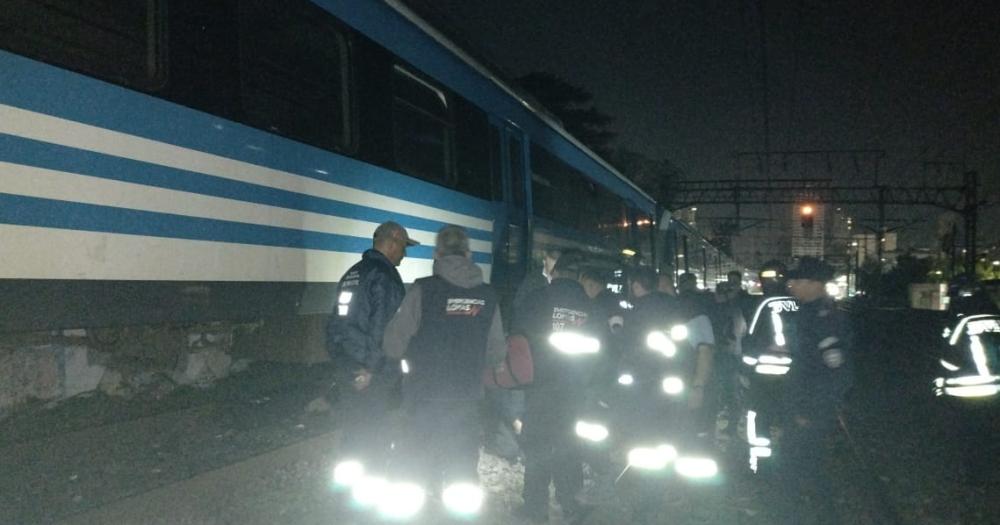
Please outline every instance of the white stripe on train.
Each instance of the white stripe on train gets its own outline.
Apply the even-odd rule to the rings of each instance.
[[[220,220],[366,238],[370,239],[377,225],[371,222],[296,210],[151,186],[4,162],[0,161],[0,190],[6,193],[35,197]],[[435,232],[407,228],[411,237],[423,244],[434,246]],[[470,245],[472,251],[489,254],[493,251],[490,242],[472,239]]]
[[[144,236],[0,224],[0,279],[139,280],[188,281],[336,282],[350,266],[359,260],[359,254],[352,253]],[[399,269],[405,283],[431,274],[432,259],[405,258]],[[485,279],[489,279],[491,264],[477,264],[483,269]]]
[[[485,231],[492,231],[492,221],[374,193],[220,156],[23,109],[0,103],[0,132],[21,137],[164,166],[308,195],[358,205],[393,211],[401,214],[454,224]]]

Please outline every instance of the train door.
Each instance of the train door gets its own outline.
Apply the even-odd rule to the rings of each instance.
[[[498,229],[497,244],[495,248],[493,283],[501,297],[505,321],[510,318],[509,306],[518,287],[523,280],[529,263],[530,253],[530,203],[527,172],[526,138],[521,130],[507,122],[491,122],[491,134],[493,138],[495,162],[501,176],[504,207],[504,222]]]

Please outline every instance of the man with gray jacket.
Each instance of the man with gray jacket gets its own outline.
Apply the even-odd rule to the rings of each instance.
[[[506,346],[496,294],[483,280],[482,270],[472,262],[467,232],[459,226],[446,226],[437,233],[432,276],[417,280],[407,293],[398,311],[387,327],[382,341],[386,357],[404,360],[403,403],[404,421],[397,447],[397,460],[393,463],[408,476],[420,480],[432,491],[444,484],[466,483],[477,484],[479,408],[483,395],[481,380],[483,367],[500,363],[505,356]]]

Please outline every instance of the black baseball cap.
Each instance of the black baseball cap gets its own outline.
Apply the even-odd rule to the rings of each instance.
[[[788,280],[799,279],[827,282],[833,279],[834,273],[833,267],[819,259],[807,256],[800,259],[797,266],[786,274]]]

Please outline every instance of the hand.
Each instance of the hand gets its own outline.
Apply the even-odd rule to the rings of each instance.
[[[355,372],[355,377],[353,381],[352,386],[356,391],[361,391],[367,388],[370,384],[372,377],[372,373],[366,369],[360,369]]]
[[[701,409],[704,403],[704,386],[694,386],[689,390],[688,403],[688,408],[692,410],[697,410]]]

